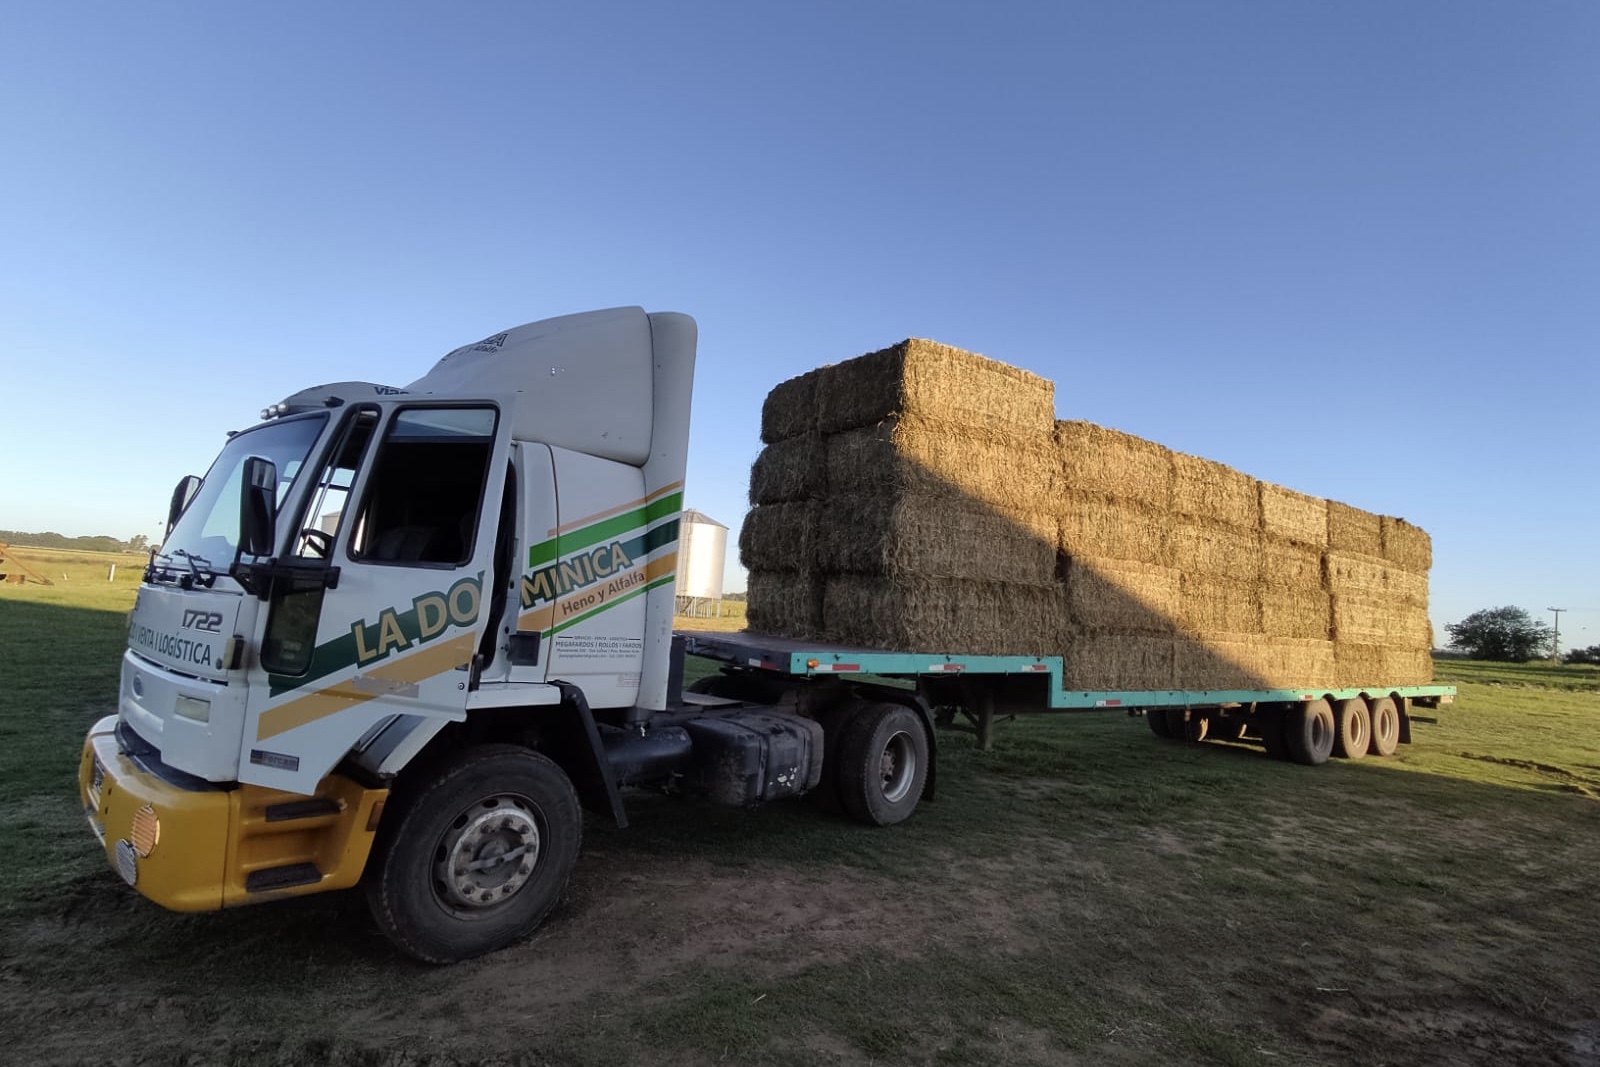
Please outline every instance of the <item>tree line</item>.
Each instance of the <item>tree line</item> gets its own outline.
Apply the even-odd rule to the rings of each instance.
[[[1554,646],[1555,636],[1553,628],[1536,620],[1524,609],[1513,605],[1479,610],[1457,623],[1446,624],[1445,629],[1450,635],[1449,647],[1464,652],[1470,659],[1521,663],[1537,658],[1554,658],[1557,652]],[[1600,664],[1600,644],[1583,649],[1570,649],[1564,659],[1567,664]]]
[[[107,535],[69,537],[55,532],[31,532],[0,530],[0,541],[20,548],[27,547],[46,549],[64,549],[106,552],[146,552],[149,547],[149,538],[144,534],[137,535],[126,541]]]

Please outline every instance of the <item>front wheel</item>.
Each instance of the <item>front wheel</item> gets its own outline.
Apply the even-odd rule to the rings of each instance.
[[[474,746],[448,758],[399,800],[400,808],[384,821],[366,879],[367,902],[378,925],[400,950],[427,963],[452,963],[505,947],[532,932],[555,904],[573,871],[581,842],[582,820],[577,797],[567,776],[549,758],[515,745]]]

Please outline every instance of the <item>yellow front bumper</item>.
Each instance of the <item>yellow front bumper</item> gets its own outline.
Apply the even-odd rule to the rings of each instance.
[[[80,763],[80,794],[89,823],[101,841],[111,867],[150,900],[175,911],[200,911],[354,886],[364,869],[387,790],[370,790],[338,774],[323,779],[312,798],[248,785],[194,791],[175,786],[142,769],[121,750],[114,735],[115,716],[100,720],[88,732]],[[298,884],[286,885],[273,872],[302,873]]]

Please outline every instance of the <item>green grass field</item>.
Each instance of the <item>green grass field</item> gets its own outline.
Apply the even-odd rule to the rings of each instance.
[[[1462,690],[1395,758],[1305,768],[1267,760],[1250,747],[1157,741],[1139,720],[1107,712],[1002,723],[993,752],[977,752],[966,733],[941,733],[939,795],[904,826],[872,831],[792,803],[746,812],[648,794],[630,800],[635,826],[623,832],[592,819],[569,898],[529,943],[450,969],[409,965],[374,932],[355,893],[205,915],[175,916],[148,904],[107,869],[77,807],[74,770],[84,728],[114,706],[117,667],[138,560],[106,584],[103,561],[62,561],[67,582],[0,589],[0,983],[0,1031],[12,1036],[3,1058],[25,1063],[445,1065],[662,1063],[935,1064],[1595,1064],[1600,1057],[1600,929],[1594,918],[1600,851],[1600,693],[1593,670],[1441,662],[1439,675]]]

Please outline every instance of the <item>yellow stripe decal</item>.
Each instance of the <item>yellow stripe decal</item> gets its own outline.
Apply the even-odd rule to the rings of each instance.
[[[475,635],[466,633],[452,639],[397,658],[362,675],[335,684],[293,701],[262,712],[258,720],[257,739],[263,740],[332,715],[384,694],[380,691],[354,688],[357,678],[405,684],[414,684],[459,666],[470,659],[476,640]]]
[[[645,496],[571,522],[549,530],[549,536],[555,536],[646,504],[666,494],[682,488],[684,482],[680,480],[663,487]]]

